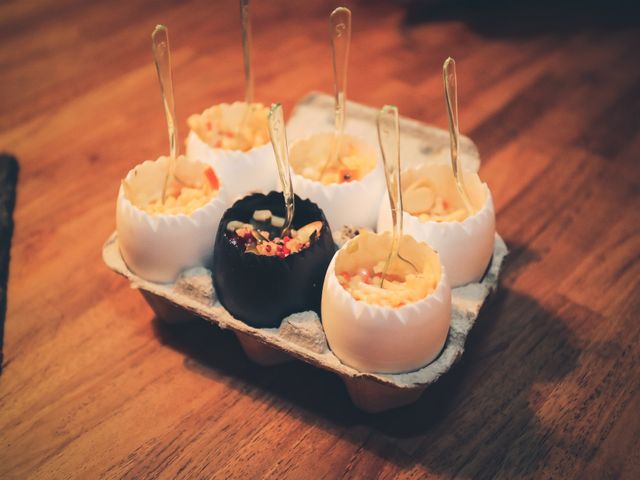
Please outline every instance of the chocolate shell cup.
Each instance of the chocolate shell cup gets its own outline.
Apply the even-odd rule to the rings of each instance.
[[[285,217],[283,195],[279,191],[268,194],[253,194],[237,201],[224,213],[218,229],[215,243],[212,276],[217,295],[222,305],[236,318],[254,327],[278,327],[283,318],[293,313],[311,310],[319,313],[324,277],[328,266],[336,250],[328,223],[322,210],[313,202],[295,197],[295,213],[292,227],[296,229],[314,221],[321,221],[323,226],[318,237],[308,248],[284,258],[245,253],[230,242],[226,232],[227,223],[234,220],[249,222],[255,210],[269,209],[277,216]]]

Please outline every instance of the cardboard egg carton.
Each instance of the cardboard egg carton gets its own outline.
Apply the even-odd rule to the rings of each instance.
[[[158,284],[141,279],[128,269],[120,254],[117,237],[115,233],[103,245],[103,258],[108,267],[127,278],[133,287],[139,290],[159,318],[174,323],[204,319],[220,327],[234,332],[246,354],[257,363],[263,365],[275,365],[295,358],[337,374],[342,378],[353,402],[361,409],[370,412],[379,412],[414,402],[429,385],[437,381],[462,356],[466,339],[488,297],[498,286],[498,278],[508,248],[496,233],[493,254],[489,267],[480,282],[452,289],[452,314],[450,330],[443,350],[432,363],[416,371],[399,374],[381,374],[361,372],[343,364],[329,349],[319,316],[311,311],[297,313],[284,318],[279,328],[254,328],[231,316],[217,300],[210,272],[207,268],[199,267],[187,270],[172,284]],[[438,162],[447,160],[449,144],[448,132],[401,117],[402,153],[403,159],[408,158]],[[328,95],[313,93],[303,98],[296,107],[287,126],[290,140],[306,136],[309,129],[325,124],[330,130],[333,120],[333,99]],[[373,143],[378,142],[375,121],[378,109],[349,102],[346,132],[362,137]],[[469,138],[463,138],[461,144],[462,158],[466,168],[476,171],[480,163],[477,150]],[[334,237],[338,243],[344,240],[342,231],[334,231]]]

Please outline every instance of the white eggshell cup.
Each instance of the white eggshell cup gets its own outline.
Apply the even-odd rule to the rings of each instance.
[[[183,214],[150,214],[137,207],[125,194],[125,190],[121,184],[117,199],[116,218],[118,240],[122,257],[130,270],[146,280],[161,283],[173,282],[184,269],[210,264],[215,238],[220,219],[225,210],[227,201],[223,186],[212,200],[189,215]],[[168,167],[168,157],[161,157],[154,161],[146,161],[132,169],[126,176],[126,181],[140,201],[159,197]],[[208,165],[180,156],[176,166],[176,176],[188,182],[198,182],[203,178],[203,171]]]
[[[463,178],[475,212],[462,221],[441,222],[423,221],[405,211],[403,215],[404,231],[419,240],[425,242],[437,251],[446,270],[452,287],[456,287],[480,281],[487,268],[493,252],[495,236],[495,211],[491,193],[486,183],[482,183],[476,173],[464,171]],[[455,186],[455,180],[450,166],[433,164],[409,169],[402,173],[403,189],[415,179],[421,177],[427,177],[446,199],[453,199],[461,204],[461,200]],[[377,230],[379,232],[390,230],[392,226],[388,197],[385,195],[380,207]]]
[[[192,130],[186,140],[186,152],[188,157],[212,165],[221,182],[225,186],[227,197],[231,203],[251,193],[267,193],[275,189],[278,184],[278,175],[272,146],[270,142],[247,151],[222,149],[213,147],[201,139],[199,135]],[[225,124],[232,128],[239,126],[246,109],[246,102],[236,102],[232,104],[220,104],[224,116]]]
[[[329,345],[334,354],[345,364],[363,372],[384,373],[402,373],[416,370],[433,361],[442,349],[447,337],[451,319],[451,291],[445,271],[440,265],[437,254],[431,248],[407,235],[403,235],[400,250],[404,256],[420,266],[420,255],[425,265],[425,257],[431,257],[431,263],[440,266],[439,281],[434,291],[419,301],[396,308],[374,305],[356,299],[340,284],[336,274],[336,263],[352,242],[359,242],[364,236],[359,236],[346,243],[334,256],[328,268],[324,281],[321,311],[322,321]],[[391,241],[391,234],[367,234],[369,244],[360,245],[359,249],[374,263],[386,257]]]
[[[329,157],[333,133],[320,133],[295,141],[290,150],[290,162],[292,166],[291,172],[294,191],[302,198],[307,198],[318,204],[323,211],[332,229],[336,230],[345,225],[357,227],[375,228],[379,204],[385,188],[385,178],[381,158],[377,155],[377,151],[370,145],[358,138],[344,135],[353,142],[360,153],[375,158],[375,167],[363,179],[342,183],[334,183],[326,185],[301,175],[295,171],[296,156],[305,154],[313,149],[318,149],[323,152],[323,156]]]

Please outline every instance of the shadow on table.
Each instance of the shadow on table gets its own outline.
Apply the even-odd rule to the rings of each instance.
[[[541,386],[560,381],[574,369],[579,353],[574,336],[563,320],[528,296],[505,287],[500,290],[481,314],[467,341],[467,349],[461,361],[412,405],[380,414],[365,414],[353,406],[339,377],[297,361],[267,368],[257,366],[246,357],[232,333],[219,330],[205,321],[172,326],[154,319],[154,330],[161,343],[186,354],[185,366],[193,371],[222,383],[260,402],[287,404],[290,415],[322,428],[404,468],[422,463],[428,470],[468,476],[491,476],[500,471],[511,477],[532,474],[544,465],[545,457],[558,440],[532,410]],[[525,249],[516,247],[512,263],[516,269],[537,257]]]
[[[570,33],[583,30],[613,30],[625,28],[637,28],[640,24],[638,17],[640,10],[640,4],[633,0],[509,0],[412,0],[407,3],[404,25],[410,27],[419,24],[446,21],[462,21],[479,34],[489,37],[524,37],[548,33]]]

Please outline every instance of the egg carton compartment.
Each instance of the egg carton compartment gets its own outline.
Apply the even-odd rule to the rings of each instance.
[[[425,389],[447,372],[462,355],[467,337],[488,297],[498,286],[498,279],[503,261],[508,251],[504,241],[496,233],[492,259],[481,281],[452,289],[452,318],[447,340],[438,357],[428,365],[416,371],[399,374],[381,374],[361,372],[343,364],[329,349],[320,318],[312,311],[297,313],[284,318],[279,328],[254,328],[235,318],[217,301],[210,270],[201,266],[187,270],[172,284],[160,284],[146,281],[130,271],[121,256],[115,232],[103,245],[103,259],[108,267],[128,279],[132,287],[138,289],[159,318],[171,324],[204,319],[220,327],[234,332],[247,356],[260,365],[276,365],[296,358],[315,366],[336,373],[341,377],[354,404],[366,412],[378,412],[406,405],[416,401]],[[414,120],[400,117],[402,164],[407,167],[416,162],[438,162],[449,163],[449,137],[447,131],[423,124]],[[315,131],[333,128],[333,96],[312,92],[299,101],[292,113],[287,128],[290,143]],[[376,121],[378,109],[349,101],[345,131],[377,145]],[[476,147],[470,139],[462,136],[460,149],[462,162],[467,169],[477,171],[481,162]],[[341,244],[354,233],[347,228],[333,232],[336,243]]]
[[[360,408],[369,412],[377,412],[409,404],[416,400],[426,387],[438,380],[462,355],[467,335],[476,321],[481,308],[490,294],[497,288],[502,262],[507,253],[507,247],[501,238],[496,234],[492,260],[481,282],[452,289],[452,316],[449,334],[442,352],[432,363],[416,371],[399,374],[380,374],[361,372],[343,364],[329,349],[321,322],[317,314],[311,311],[297,313],[284,318],[279,328],[254,328],[231,316],[216,299],[210,272],[207,268],[199,267],[187,270],[172,284],[158,284],[141,279],[129,270],[121,257],[116,234],[112,234],[103,247],[103,259],[109,268],[129,279],[133,288],[138,288],[158,317],[167,322],[173,323],[204,319],[217,325],[221,328],[234,331],[244,351],[252,360],[261,365],[275,365],[296,358],[318,367],[331,371],[341,376],[354,403]]]

